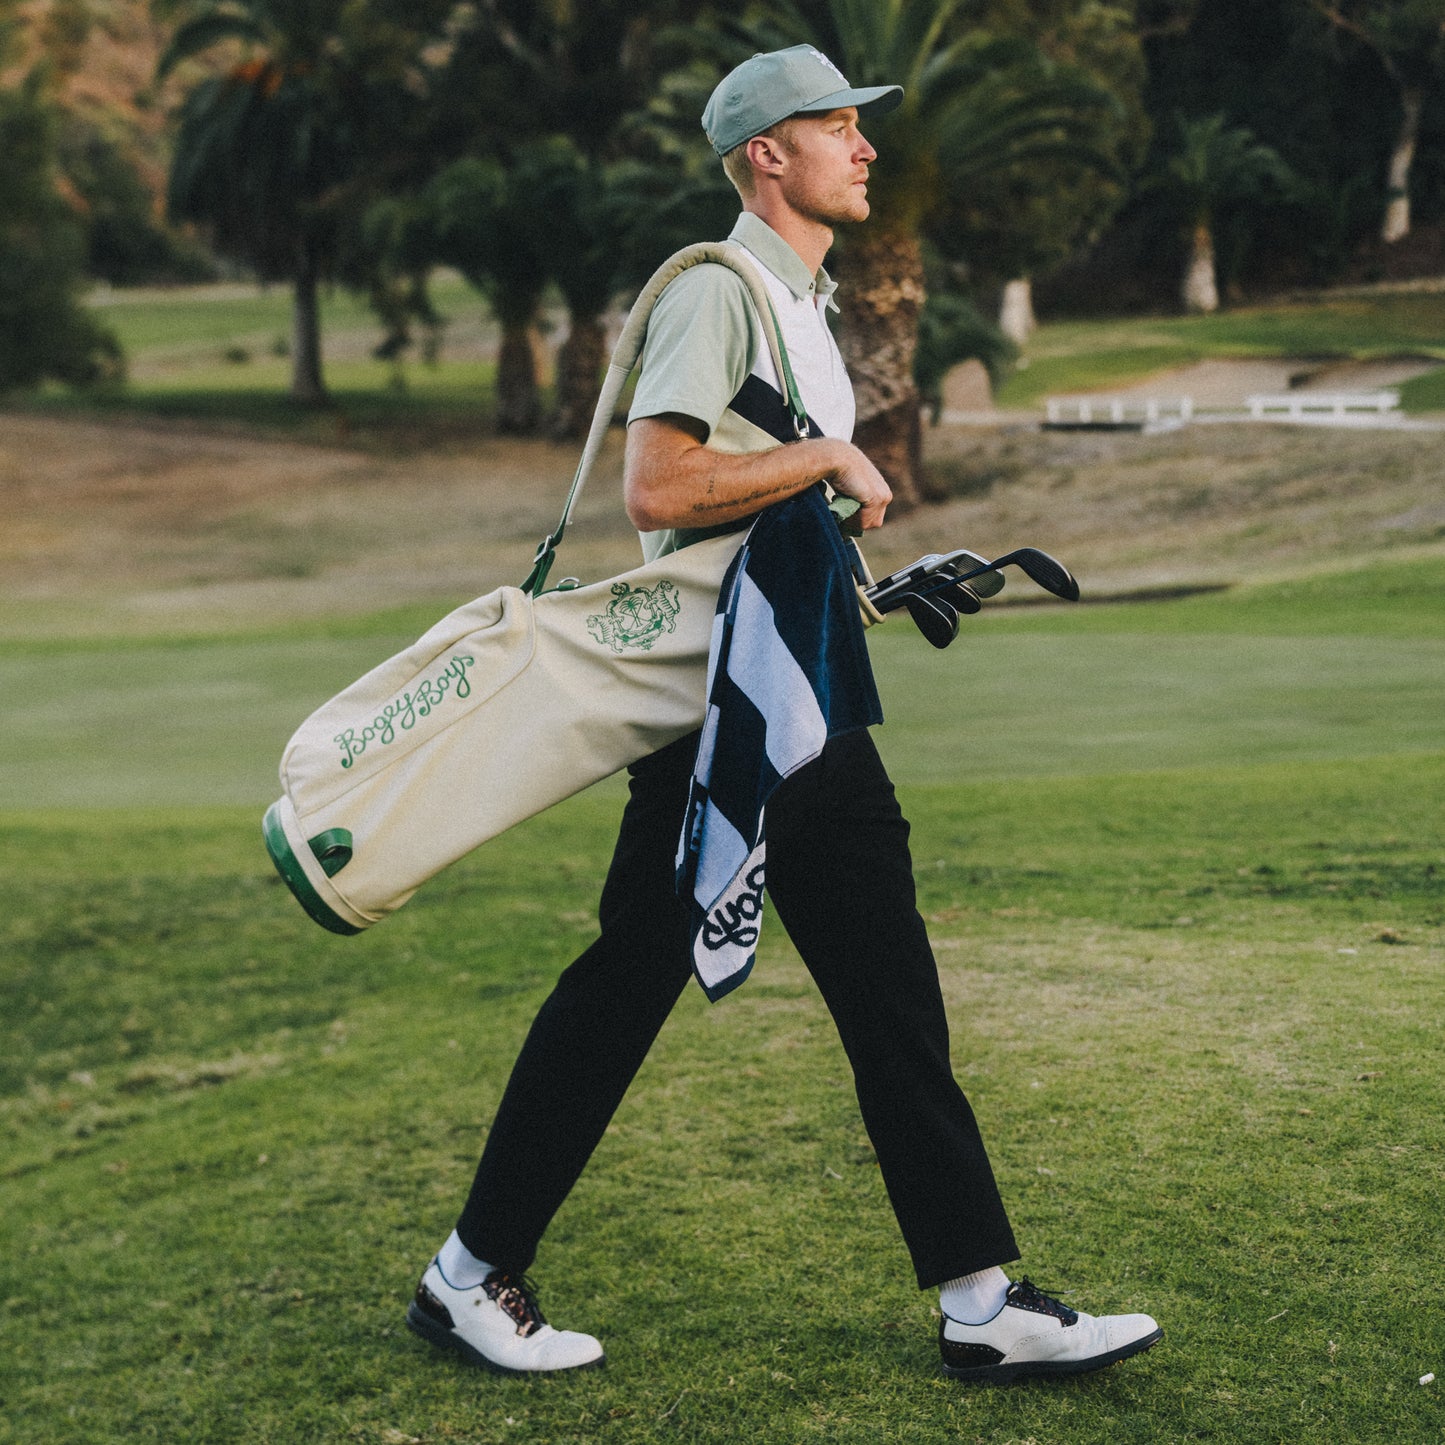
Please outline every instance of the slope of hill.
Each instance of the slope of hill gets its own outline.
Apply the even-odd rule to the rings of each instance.
[[[303,618],[335,622],[402,607],[434,612],[526,574],[536,541],[552,525],[575,463],[576,449],[543,441],[482,440],[403,455],[183,425],[0,414],[0,633],[11,638],[92,634],[209,632]],[[931,465],[952,499],[891,522],[865,546],[875,570],[901,565],[924,552],[967,545],[993,555],[1025,543],[1055,552],[1072,565],[1092,598],[1151,589],[1189,589],[1358,568],[1373,561],[1445,554],[1445,502],[1438,483],[1438,435],[1215,425],[1162,436],[1052,434],[1023,429],[942,427],[929,437]],[[639,555],[620,500],[621,435],[613,434],[569,538],[561,569],[593,580],[636,564]],[[1006,597],[1027,595],[1021,582]]]
[[[14,70],[27,70],[40,59],[48,59],[54,70],[58,97],[65,109],[88,120],[100,133],[120,146],[158,200],[163,190],[168,156],[167,116],[185,85],[184,73],[158,90],[153,84],[155,66],[165,42],[165,29],[155,21],[145,0],[28,0],[19,7],[22,39]]]

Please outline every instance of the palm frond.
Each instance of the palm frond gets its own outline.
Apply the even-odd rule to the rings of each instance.
[[[264,27],[254,18],[233,5],[218,5],[201,12],[180,26],[159,58],[156,68],[156,80],[162,80],[181,62],[204,52],[225,41],[238,40],[262,43],[267,39]]]

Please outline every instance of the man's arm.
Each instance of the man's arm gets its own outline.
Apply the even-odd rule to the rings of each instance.
[[[887,483],[864,454],[850,443],[831,438],[804,439],[759,452],[733,454],[710,448],[701,440],[706,428],[689,417],[670,413],[637,419],[628,426],[624,473],[624,498],[629,519],[639,531],[708,527],[743,519],[822,480],[862,504],[859,518],[864,529],[881,526],[892,495]]]

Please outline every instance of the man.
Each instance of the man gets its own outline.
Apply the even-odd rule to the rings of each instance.
[[[1091,1370],[1149,1347],[1162,1333],[1146,1314],[1095,1319],[1067,1308],[999,1268],[1019,1256],[971,1110],[950,1071],[947,1027],[934,959],[916,907],[906,825],[869,734],[863,729],[830,740],[820,757],[785,780],[767,804],[768,894],[832,1013],[852,1067],[863,1117],[921,1287],[941,1287],[943,1368],[960,1379],[983,1381]],[[731,527],[821,481],[859,502],[863,528],[880,527],[892,494],[879,472],[850,442],[854,398],[826,320],[835,287],[821,267],[836,225],[866,219],[869,165],[877,156],[858,128],[861,115],[888,111],[902,99],[898,86],[853,89],[820,51],[804,46],[751,58],[720,82],[702,123],[744,203],[730,240],[743,248],[767,285],[810,423],[808,438],[796,440],[750,293],[731,269],[707,264],[687,271],[664,292],[652,316],[627,434],[625,502],[649,558]],[[599,909],[600,937],[563,974],[535,1021],[514,1068],[459,1223],[423,1276],[407,1318],[416,1332],[476,1363],[508,1371],[563,1370],[602,1362],[598,1340],[547,1326],[523,1273],[690,976],[689,913],[674,889],[675,858],[697,743],[696,733],[633,766],[628,805]]]

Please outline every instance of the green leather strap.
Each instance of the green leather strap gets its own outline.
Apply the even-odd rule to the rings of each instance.
[[[783,340],[781,327],[770,297],[767,297],[768,309],[777,339],[778,358],[781,362],[782,374],[786,392],[787,402],[796,437],[801,440],[809,435],[809,424],[806,409],[801,399]]]
[[[351,861],[353,854],[353,836],[348,830],[334,827],[308,839],[308,846],[328,877],[333,877]]]

